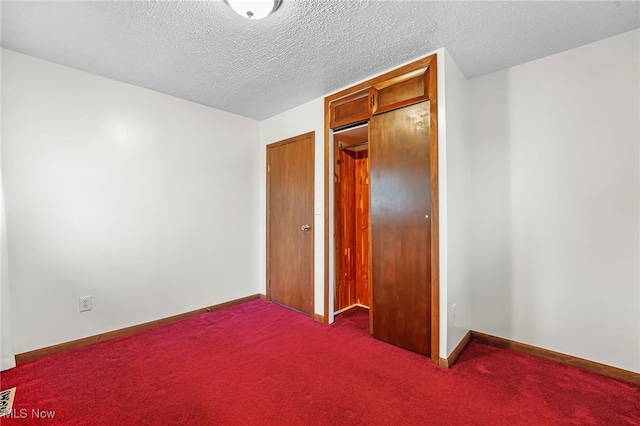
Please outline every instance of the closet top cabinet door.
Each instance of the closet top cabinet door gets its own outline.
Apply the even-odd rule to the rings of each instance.
[[[330,102],[330,128],[334,129],[366,121],[374,115],[380,114],[418,103],[430,99],[430,92],[429,87],[431,80],[435,80],[435,68],[431,74],[430,65],[426,65],[419,68],[389,78]]]
[[[393,110],[429,99],[429,83],[428,66],[426,66],[373,85],[371,92],[371,108],[373,114],[379,114]]]
[[[331,102],[330,107],[330,127],[333,129],[367,120],[371,115],[372,109],[372,102],[370,99],[370,87]]]

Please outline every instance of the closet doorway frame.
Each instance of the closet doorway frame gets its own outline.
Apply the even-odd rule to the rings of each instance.
[[[431,351],[430,356],[432,363],[439,365],[440,332],[439,251],[439,190],[438,167],[438,133],[437,70],[437,55],[433,54],[362,82],[328,96],[324,100],[324,253],[324,324],[329,322],[330,303],[329,280],[331,273],[334,277],[334,286],[336,271],[329,268],[330,252],[335,250],[335,241],[330,247],[330,232],[334,232],[330,227],[330,223],[334,223],[334,205],[330,203],[330,188],[335,183],[330,168],[333,161],[330,145],[332,143],[330,106],[332,102],[354,93],[365,90],[376,84],[393,79],[417,69],[427,67],[428,79],[428,99],[430,103],[430,162],[431,230],[431,242],[430,246],[431,256]]]

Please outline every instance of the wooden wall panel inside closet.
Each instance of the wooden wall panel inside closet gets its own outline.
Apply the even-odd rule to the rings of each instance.
[[[343,142],[353,136],[347,133],[337,139],[337,164],[340,172],[336,176],[336,221],[338,222],[336,238],[336,257],[339,273],[336,282],[336,289],[334,301],[334,309],[338,311],[357,304],[369,307],[370,301],[369,258],[370,243],[369,238],[369,157],[367,147],[361,145],[357,150],[341,149]],[[364,136],[366,141],[366,127]]]

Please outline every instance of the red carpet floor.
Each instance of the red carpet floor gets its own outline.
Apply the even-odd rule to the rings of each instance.
[[[155,329],[62,353],[24,364],[1,374],[1,389],[17,386],[14,407],[16,418],[0,419],[2,425],[54,424],[77,425],[230,425],[262,424],[347,425],[352,424],[419,425],[640,425],[640,387],[534,357],[471,341],[450,371],[436,367],[427,358],[375,340],[368,335],[368,313],[360,309],[342,314],[333,326],[324,326],[302,315],[273,304],[255,301]],[[54,419],[38,419],[37,415],[45,416],[55,411]]]

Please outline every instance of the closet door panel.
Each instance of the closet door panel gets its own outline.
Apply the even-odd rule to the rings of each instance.
[[[370,122],[370,188],[372,280],[372,328],[374,337],[419,353],[430,355],[431,342],[430,309],[430,215],[429,102],[427,101],[374,116]]]
[[[331,128],[338,127],[355,123],[365,120],[371,115],[371,104],[369,96],[370,88],[366,88],[344,98],[333,101],[330,105],[331,115]]]
[[[427,100],[429,96],[428,89],[428,67],[423,67],[382,82],[375,84],[372,89],[373,100],[372,105],[372,113],[379,114]]]

